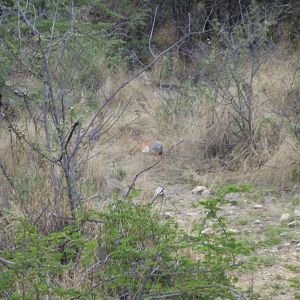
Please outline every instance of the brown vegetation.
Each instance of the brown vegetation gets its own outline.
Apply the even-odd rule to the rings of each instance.
[[[115,21],[119,14],[113,10],[117,3],[113,1],[106,7],[85,7],[80,11],[93,26],[99,25],[103,17],[109,20],[109,28],[95,46],[91,43],[91,52],[81,61],[81,56],[90,46],[75,48],[77,34],[61,35],[65,44],[54,49],[53,42],[61,34],[39,32],[30,19],[31,15],[23,13],[15,31],[20,33],[25,26],[24,40],[16,40],[23,47],[20,52],[12,52],[20,61],[13,57],[12,68],[0,86],[0,215],[1,241],[0,250],[8,248],[17,230],[17,224],[21,216],[40,233],[46,235],[58,232],[77,221],[82,222],[84,238],[88,239],[94,234],[98,239],[99,221],[91,219],[89,213],[93,209],[98,213],[116,201],[122,201],[127,197],[130,204],[150,202],[157,187],[169,187],[168,203],[161,202],[161,207],[175,210],[179,227],[189,232],[203,210],[194,212],[193,201],[198,200],[189,193],[196,184],[206,185],[213,191],[226,182],[247,182],[261,189],[290,190],[297,195],[300,178],[300,56],[298,36],[292,28],[292,24],[296,23],[294,13],[288,12],[293,17],[291,22],[281,22],[282,10],[276,13],[257,4],[246,5],[244,9],[228,5],[233,14],[231,19],[221,22],[226,14],[208,1],[199,2],[192,13],[188,3],[171,9],[167,2],[165,13],[148,23],[141,17],[141,25],[154,30],[147,46],[151,50],[149,55],[135,53],[134,47],[143,39],[131,27]],[[86,272],[91,271],[85,266],[79,266],[74,274],[60,274],[66,287],[82,284]],[[230,206],[223,211],[230,215],[233,226],[239,226],[234,218],[234,209]],[[128,42],[125,58],[116,52]],[[191,29],[193,18],[206,16],[195,27]],[[115,32],[126,37],[122,40],[109,40]],[[100,243],[90,256],[97,256],[104,246]],[[101,254],[97,260],[106,262],[110,254]],[[181,15],[188,12],[188,21],[185,27]],[[128,188],[139,192],[131,200]],[[59,245],[59,252],[63,254],[67,242]],[[136,9],[142,7],[140,1],[135,1],[133,5]],[[27,62],[22,61],[24,53],[30,54]],[[127,61],[128,53],[138,61]],[[152,247],[154,243],[148,239],[146,247]],[[264,201],[272,205],[270,198],[263,197]],[[92,41],[87,34],[83,43]],[[244,208],[253,213],[247,202]],[[279,212],[274,210],[272,217],[278,217]],[[188,256],[194,259],[192,251]]]

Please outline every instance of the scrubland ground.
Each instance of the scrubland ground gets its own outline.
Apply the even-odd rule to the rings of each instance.
[[[223,157],[210,154],[223,143],[209,131],[210,113],[209,102],[204,101],[206,96],[196,83],[190,83],[185,91],[181,91],[154,85],[151,72],[143,74],[123,90],[115,103],[130,101],[129,106],[111,131],[106,143],[100,138],[92,149],[90,154],[93,159],[87,162],[83,171],[80,186],[81,191],[87,195],[82,204],[86,208],[102,209],[110,203],[114,194],[124,192],[137,173],[158,161],[160,157],[153,157],[139,151],[134,155],[130,155],[130,150],[143,138],[162,141],[166,151],[173,145],[181,141],[160,163],[140,176],[134,186],[142,191],[134,201],[138,203],[146,203],[150,201],[156,188],[161,185],[165,190],[165,196],[156,200],[155,204],[165,217],[174,219],[187,231],[191,230],[195,220],[204,214],[204,210],[194,205],[201,197],[191,193],[192,189],[199,185],[204,185],[212,191],[225,184],[237,186],[243,182],[252,186],[251,191],[233,192],[226,195],[230,203],[222,207],[222,216],[226,218],[228,227],[235,230],[236,238],[249,242],[255,249],[251,256],[246,258],[246,268],[237,274],[239,287],[250,292],[254,299],[296,299],[300,294],[300,233],[299,142],[286,123],[286,119],[278,112],[282,109],[289,110],[290,105],[296,105],[288,114],[299,113],[299,90],[297,96],[290,95],[291,90],[299,89],[299,82],[292,71],[299,60],[299,55],[286,59],[281,51],[261,68],[254,83],[254,93],[263,94],[255,105],[256,121],[261,131],[261,136],[256,150],[249,156],[243,156],[242,150],[236,152],[237,157]],[[44,170],[31,163],[25,145],[18,144],[18,140],[9,138],[8,132],[1,132],[1,154],[10,170],[14,170],[14,175],[25,174],[30,188],[22,191],[27,203],[18,202],[6,204],[16,212],[26,211],[35,219],[48,203],[44,200],[46,195],[51,193],[48,183],[41,180]],[[190,105],[190,114],[182,115],[182,107],[178,108],[178,115],[167,115],[165,103],[169,101],[175,102],[182,97],[193,97],[197,99]],[[103,89],[108,95],[113,88],[112,79],[107,79]],[[6,191],[2,187],[1,199],[5,204]],[[33,126],[19,121],[20,126]],[[230,122],[224,118],[229,115],[223,114],[223,121]],[[286,218],[281,219],[284,214],[288,214]],[[298,82],[295,88],[294,81]],[[217,108],[222,111],[224,107]]]
[[[192,205],[199,197],[191,192],[196,185],[205,185],[213,191],[215,187],[228,183],[248,183],[254,185],[250,192],[232,193],[226,196],[233,202],[221,208],[230,228],[236,229],[238,239],[243,239],[254,245],[255,250],[247,262],[246,270],[238,274],[240,287],[252,292],[254,299],[298,299],[300,292],[300,197],[299,174],[299,142],[285,126],[276,127],[275,122],[285,122],[275,111],[295,100],[298,111],[300,102],[299,93],[293,101],[289,95],[289,87],[293,79],[293,66],[299,62],[299,55],[287,60],[279,54],[261,68],[256,80],[254,90],[264,89],[264,95],[257,111],[261,122],[266,121],[262,139],[267,144],[277,134],[276,145],[264,145],[252,157],[239,162],[239,167],[230,171],[228,164],[220,159],[206,159],[203,152],[208,151],[203,144],[208,143],[206,117],[178,119],[172,120],[173,124],[165,120],[161,120],[158,112],[165,98],[169,96],[169,91],[148,85],[146,78],[139,79],[135,85],[130,87],[141,101],[132,104],[139,117],[130,124],[129,132],[123,135],[118,142],[107,150],[106,157],[110,162],[109,167],[104,173],[111,172],[110,178],[106,178],[108,186],[110,180],[119,184],[121,190],[125,188],[139,171],[154,163],[158,159],[139,153],[130,157],[129,150],[136,141],[131,135],[131,130],[138,129],[140,134],[163,141],[166,149],[182,139],[183,143],[173,150],[160,164],[141,176],[135,185],[142,190],[141,195],[136,201],[150,201],[156,188],[163,185],[166,195],[156,203],[166,214],[167,218],[175,218],[186,230],[190,230],[193,224],[193,220],[203,213],[203,209],[196,208]],[[104,157],[90,169],[90,174],[95,175]],[[204,96],[191,86],[191,93],[200,99]],[[135,116],[128,112],[127,116],[129,123]],[[203,104],[199,111],[204,111],[208,108]],[[281,217],[285,214],[289,214],[286,219]],[[264,162],[256,163],[260,158]],[[272,128],[272,122],[277,129]],[[176,90],[170,92],[176,94]]]
[[[46,24],[40,40],[28,33],[33,25],[27,20],[20,57],[32,53],[25,65],[9,61],[13,67],[6,75],[0,100],[1,115],[0,148],[0,261],[4,282],[0,287],[0,295],[11,299],[15,290],[25,299],[28,291],[34,296],[98,299],[97,291],[106,299],[151,299],[166,298],[217,299],[226,292],[229,299],[300,299],[300,50],[296,43],[268,40],[273,31],[261,19],[260,7],[253,5],[249,12],[249,25],[239,21],[228,37],[222,28],[207,41],[193,40],[191,49],[183,43],[181,50],[166,53],[144,72],[114,93],[141,65],[121,67],[122,55],[106,53],[125,45],[123,40],[109,40],[110,35],[92,41],[89,36],[79,35],[81,45],[65,40],[68,46],[51,52],[52,42]],[[171,23],[161,21],[154,35],[155,53],[176,41],[178,32]],[[164,146],[164,155],[156,157],[142,152],[140,146],[144,140],[161,141]],[[205,197],[191,192],[196,186],[205,186],[210,192]],[[91,18],[90,7],[82,6],[84,18]],[[163,195],[153,198],[158,186],[164,190]],[[62,7],[62,29],[67,14]],[[147,206],[152,200],[155,213]],[[1,51],[8,54],[10,47],[6,46]],[[116,18],[116,14],[108,14],[107,19]],[[233,267],[230,259],[237,253]],[[53,83],[46,75],[51,72]],[[89,26],[97,25],[94,19]],[[195,270],[194,263],[201,268]]]

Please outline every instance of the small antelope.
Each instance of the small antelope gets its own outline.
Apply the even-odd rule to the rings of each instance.
[[[133,146],[129,152],[130,155],[133,155],[139,152],[145,153],[156,156],[159,156],[163,154],[163,146],[162,142],[148,138],[145,137],[145,133],[143,129],[137,128],[131,128],[130,132],[128,132],[129,134],[126,139],[133,140],[135,145]]]
[[[162,155],[163,153],[163,144],[159,141],[142,140],[141,142],[136,145],[131,149],[129,153],[132,155],[133,155],[140,151],[143,153],[147,153],[151,155],[158,156]]]

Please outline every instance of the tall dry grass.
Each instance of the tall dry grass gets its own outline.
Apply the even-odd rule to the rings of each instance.
[[[254,116],[256,148],[252,150],[251,155],[246,155],[229,128],[232,123],[230,106],[219,104],[218,99],[211,88],[192,81],[183,82],[180,87],[163,87],[151,82],[155,73],[145,73],[126,87],[107,108],[100,123],[110,118],[114,126],[106,133],[81,150],[79,157],[83,159],[88,154],[90,158],[79,168],[78,190],[83,198],[83,206],[89,207],[101,205],[111,199],[113,193],[119,193],[129,185],[137,173],[155,162],[155,158],[141,153],[130,155],[130,150],[137,142],[134,132],[138,132],[141,138],[160,140],[164,143],[165,149],[183,140],[159,165],[141,176],[137,182],[138,187],[143,189],[142,200],[150,197],[157,185],[166,185],[205,182],[217,184],[229,178],[253,180],[260,183],[284,186],[299,182],[299,142],[291,129],[291,122],[296,123],[299,118],[299,111],[290,109],[297,101],[299,93],[299,73],[295,72],[299,64],[299,51],[292,55],[284,50],[280,50],[262,66],[254,79]],[[52,201],[53,192],[47,164],[36,156],[28,146],[17,139],[13,134],[11,138],[3,122],[0,149],[2,159],[5,163],[7,170],[12,176],[23,193],[22,197],[10,188],[3,174],[1,174],[1,202],[5,203],[9,199],[14,211],[31,216],[34,221]],[[113,92],[119,83],[127,77],[123,71],[114,76],[106,78],[97,94],[99,101]],[[33,125],[19,118],[17,127],[25,129],[28,139],[35,140],[35,133]],[[57,221],[52,215],[53,211],[49,214],[43,214],[42,226],[53,226]],[[64,216],[68,214],[67,202],[62,198],[61,212]],[[83,107],[87,105],[88,98],[82,90],[82,100],[78,105]],[[126,103],[130,103],[120,118],[118,113]],[[39,142],[44,143],[42,132],[39,137]],[[90,121],[87,115],[86,122]]]
[[[262,64],[259,71],[254,78],[253,85],[254,100],[253,107],[253,118],[255,146],[249,154],[229,130],[233,120],[231,119],[232,107],[220,104],[219,99],[208,89],[198,88],[196,84],[191,83],[184,91],[174,89],[160,91],[161,103],[154,109],[154,119],[148,126],[156,127],[162,139],[168,146],[181,139],[185,141],[173,153],[174,159],[170,164],[180,169],[189,169],[198,170],[201,174],[216,172],[221,169],[234,171],[241,175],[249,173],[261,174],[267,183],[288,184],[297,179],[297,163],[299,151],[299,142],[291,130],[291,122],[295,124],[299,123],[299,111],[297,107],[299,91],[299,51],[290,56],[289,50],[280,49]],[[275,172],[277,158],[279,166],[283,152],[291,161],[286,161],[288,168],[279,168],[281,172]],[[295,108],[292,120],[287,118],[291,106]],[[234,96],[236,92],[232,86],[231,92]],[[213,122],[213,118],[219,118],[218,122]],[[246,72],[248,66],[243,66]],[[293,146],[287,147],[288,143]]]

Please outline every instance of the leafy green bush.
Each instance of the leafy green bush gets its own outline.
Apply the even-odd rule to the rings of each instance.
[[[234,300],[236,293],[233,286],[237,279],[232,272],[237,266],[235,256],[248,253],[250,249],[227,232],[224,220],[218,217],[218,199],[212,199],[203,204],[207,210],[207,217],[199,221],[190,234],[182,230],[175,220],[162,218],[159,212],[149,205],[133,205],[130,200],[121,202],[117,201],[105,211],[99,212],[93,210],[79,213],[78,218],[62,231],[45,235],[37,231],[36,226],[24,220],[19,221],[19,226],[10,249],[5,249],[2,255],[8,262],[1,271],[0,295],[20,299],[25,295],[29,299],[44,296],[80,296],[90,300],[96,295],[105,298],[119,298],[150,299],[175,297],[179,299],[195,298],[200,299],[214,299],[219,296]],[[214,233],[207,235],[201,233],[207,221],[214,222]]]

